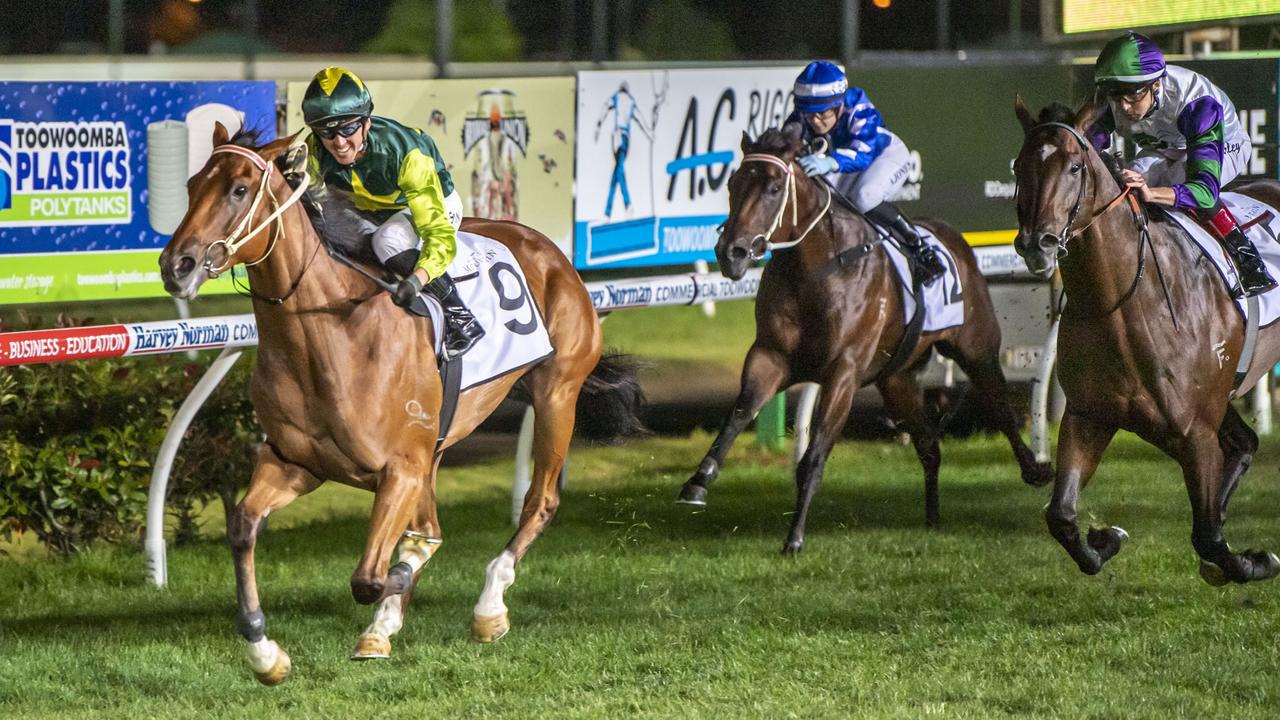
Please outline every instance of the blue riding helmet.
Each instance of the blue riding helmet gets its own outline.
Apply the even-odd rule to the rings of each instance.
[[[848,83],[845,73],[835,64],[825,61],[813,61],[797,76],[794,86],[795,107],[799,112],[808,114],[817,113],[842,104],[848,87]]]

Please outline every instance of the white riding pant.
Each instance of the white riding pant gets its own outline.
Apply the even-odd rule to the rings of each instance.
[[[1131,163],[1130,168],[1142,174],[1150,186],[1166,187],[1186,182],[1186,155],[1185,151],[1172,158],[1158,151],[1141,150]],[[1219,181],[1220,187],[1226,185],[1240,175],[1247,166],[1252,154],[1251,140],[1246,135],[1223,143],[1224,150]]]
[[[891,137],[891,142],[879,156],[864,171],[851,173],[831,172],[824,177],[839,193],[853,203],[859,212],[865,213],[893,197],[905,184],[911,169],[911,155],[905,144],[895,135],[888,133]]]
[[[407,250],[421,250],[422,240],[414,226],[410,212],[406,209],[393,215],[374,232],[371,239],[374,252],[380,262],[384,264],[390,259]],[[463,213],[463,203],[456,189],[444,198],[446,213],[455,230],[459,228]]]

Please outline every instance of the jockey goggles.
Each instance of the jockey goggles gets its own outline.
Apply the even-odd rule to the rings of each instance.
[[[332,140],[339,136],[346,138],[352,136],[361,128],[367,117],[361,116],[345,124],[334,127],[312,127],[311,130],[322,139],[327,140]]]
[[[1131,86],[1126,87],[1122,86],[1116,87],[1104,88],[1104,93],[1110,100],[1117,101],[1123,100],[1129,103],[1135,103],[1141,101],[1147,94],[1153,90],[1153,84],[1149,83],[1135,89]]]

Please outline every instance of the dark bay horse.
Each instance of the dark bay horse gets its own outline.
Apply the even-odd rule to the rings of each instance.
[[[1008,402],[1005,380],[999,363],[1000,331],[986,285],[971,249],[957,231],[941,223],[926,224],[949,248],[959,266],[965,323],[941,331],[924,333],[897,370],[882,371],[903,340],[907,322],[901,290],[888,254],[880,247],[855,260],[843,259],[875,246],[878,231],[860,215],[833,200],[827,184],[806,177],[794,162],[804,148],[797,134],[771,129],[754,143],[743,135],[744,162],[729,181],[730,211],[716,249],[722,274],[736,280],[772,246],[794,241],[794,246],[775,250],[763,273],[756,301],[756,338],[745,359],[739,397],[699,468],[682,488],[676,502],[701,506],[734,440],[770,397],[793,383],[813,381],[822,387],[812,439],[796,468],[797,502],[783,554],[795,554],[802,548],[808,509],[822,478],[824,464],[847,419],[857,389],[875,382],[891,415],[909,432],[924,470],[926,524],[938,525],[938,472],[941,456],[936,432],[927,420],[915,374],[933,349],[955,360],[972,381],[979,399],[998,415],[999,427],[1012,446],[1024,482],[1043,486],[1053,475],[1050,465],[1038,463],[1019,435],[1020,423]]]
[[[555,352],[541,362],[463,391],[444,443],[437,447],[442,390],[430,321],[406,314],[369,278],[331,258],[297,199],[305,187],[306,148],[286,138],[256,149],[251,138],[230,141],[220,124],[214,134],[214,155],[189,182],[190,209],[159,258],[166,290],[175,297],[192,298],[206,280],[240,263],[246,263],[260,343],[252,381],[252,400],[267,439],[259,449],[248,491],[227,522],[236,571],[239,630],[248,642],[249,663],[262,683],[283,682],[291,667],[287,653],[267,637],[254,573],[254,546],[262,519],[329,479],[375,492],[367,544],[351,579],[352,596],[362,604],[380,603],[374,620],[355,646],[355,658],[386,657],[422,569],[441,544],[435,482],[442,451],[470,433],[506,397],[518,379],[535,410],[534,473],[516,532],[500,555],[488,564],[483,591],[473,612],[472,638],[484,642],[498,639],[510,628],[502,593],[514,582],[516,565],[555,514],[559,502],[557,480],[569,446],[579,401],[613,411],[608,422],[621,434],[638,427],[635,415],[639,392],[633,376],[602,358],[598,318],[583,284],[564,254],[542,234],[516,223],[467,219],[462,228],[499,240],[515,255],[526,273],[527,293],[516,299],[503,294],[504,306],[518,302],[542,313]],[[399,540],[398,563],[388,567]]]
[[[1200,559],[1200,573],[1209,584],[1269,579],[1280,571],[1276,555],[1259,551],[1232,552],[1222,533],[1228,501],[1258,446],[1258,439],[1231,404],[1236,366],[1244,342],[1244,324],[1222,280],[1181,228],[1161,213],[1146,220],[1141,210],[1116,200],[1121,192],[1101,157],[1082,136],[1095,115],[1089,104],[1076,113],[1061,105],[1049,106],[1035,121],[1018,97],[1014,108],[1026,135],[1015,165],[1019,235],[1015,246],[1032,272],[1047,277],[1059,268],[1067,297],[1059,328],[1058,373],[1067,401],[1058,441],[1056,482],[1045,516],[1050,531],[1085,573],[1094,574],[1118,552],[1127,533],[1115,527],[1094,528],[1082,539],[1077,523],[1077,498],[1095,472],[1105,449],[1117,430],[1130,430],[1180,463],[1193,512],[1192,543]],[[1280,324],[1261,330],[1256,352],[1240,393],[1255,384],[1280,359]],[[1274,207],[1280,205],[1280,185],[1270,181],[1247,184],[1239,190]]]

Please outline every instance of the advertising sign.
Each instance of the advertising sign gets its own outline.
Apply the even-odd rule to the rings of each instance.
[[[740,140],[744,131],[754,138],[767,128],[779,126],[790,111],[790,93],[798,68],[777,68],[583,72],[578,75],[577,198],[575,213],[575,264],[579,269],[684,264],[700,259],[713,259],[718,227],[724,220],[728,210],[727,180],[740,157]]]
[[[1280,14],[1280,0],[1128,0],[1123,3],[1116,3],[1111,0],[1061,0],[1061,32],[1066,35],[1110,30],[1115,31],[1226,20],[1233,20]]]
[[[464,213],[469,216],[518,221],[552,238],[568,255],[572,240],[573,176],[573,78],[468,79],[366,82],[378,114],[426,132],[436,142],[464,204]],[[302,129],[301,100],[308,82],[295,82],[288,85],[289,108],[287,119],[289,133]]]
[[[741,133],[756,137],[767,128],[779,126],[792,111],[791,89],[799,67],[723,70],[580,72],[578,98],[578,196],[575,213],[575,264],[579,269],[684,264],[700,259],[713,261],[718,228],[728,213],[727,180],[741,156]],[[909,215],[939,218],[964,231],[972,244],[1011,243],[1014,228],[1012,162],[1022,142],[1022,131],[1013,113],[1013,99],[1019,92],[1033,108],[1070,97],[1070,69],[1061,67],[966,67],[856,68],[850,71],[850,84],[864,88],[886,124],[910,149],[912,164],[906,183],[892,199]]]
[[[163,294],[155,258],[186,210],[186,179],[207,159],[215,119],[232,128],[258,128],[264,142],[275,137],[275,87],[270,82],[56,83],[14,83],[0,83],[0,304],[143,297]],[[228,292],[230,283],[226,279],[210,284],[209,291]]]

